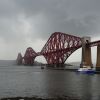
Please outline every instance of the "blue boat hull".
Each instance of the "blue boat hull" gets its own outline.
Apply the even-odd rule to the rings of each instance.
[[[76,71],[79,73],[90,74],[95,74],[96,71],[92,69],[89,69],[85,70],[87,69],[83,70],[85,69],[81,70],[80,69]]]

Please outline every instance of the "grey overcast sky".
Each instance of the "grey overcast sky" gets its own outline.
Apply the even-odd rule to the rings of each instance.
[[[91,36],[92,38],[92,40],[100,39],[100,0],[0,0],[0,59],[16,59],[17,55],[18,52],[22,52],[22,55],[24,55],[24,53],[27,47],[31,46],[36,52],[40,51],[50,36],[53,32],[63,32],[79,36]],[[73,59],[75,59],[74,56]]]

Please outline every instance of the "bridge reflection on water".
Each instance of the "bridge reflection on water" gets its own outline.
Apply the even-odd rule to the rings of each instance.
[[[63,70],[42,69],[39,66],[35,67],[37,66],[32,67],[28,66],[1,66],[0,69],[0,97],[5,97],[27,96],[31,96],[48,97],[65,96],[71,96],[79,98],[83,100],[100,100],[100,74],[86,75],[88,74],[79,74],[75,72]]]

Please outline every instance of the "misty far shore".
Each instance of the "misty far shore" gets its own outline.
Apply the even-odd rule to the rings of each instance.
[[[16,60],[0,60],[0,66],[4,66],[17,65],[16,62]],[[73,62],[69,63],[69,62],[64,64],[69,65],[75,66],[73,65],[78,66],[80,65],[80,62]],[[36,61],[35,62],[34,61],[35,65],[39,65],[44,64],[44,63]]]

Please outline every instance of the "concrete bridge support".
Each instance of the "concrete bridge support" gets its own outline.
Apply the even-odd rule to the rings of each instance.
[[[88,46],[88,44],[86,46],[86,42],[87,44],[88,43],[92,40],[91,39],[90,37],[83,37],[82,40],[82,58],[80,66],[82,68],[86,67],[87,69],[88,67],[91,68],[93,67],[91,57],[91,47]]]
[[[97,48],[97,59],[96,66],[96,70],[99,70],[100,72],[100,45],[98,45]]]

